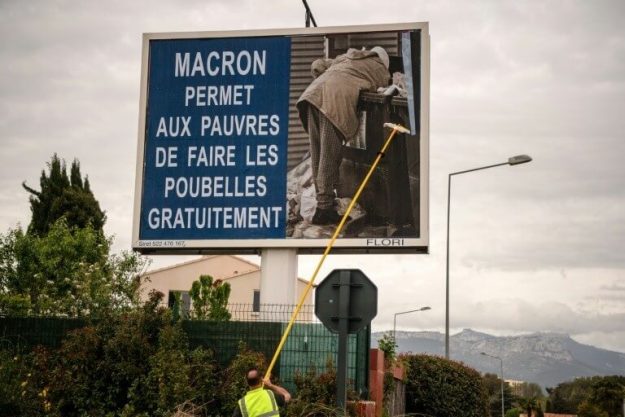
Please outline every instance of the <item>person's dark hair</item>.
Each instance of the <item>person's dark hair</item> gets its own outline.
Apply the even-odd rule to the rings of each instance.
[[[261,383],[262,378],[261,374],[257,368],[253,367],[248,370],[246,374],[246,378],[248,386],[252,387],[257,385]]]

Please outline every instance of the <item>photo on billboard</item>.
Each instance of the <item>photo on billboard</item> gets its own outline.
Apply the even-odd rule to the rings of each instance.
[[[144,39],[133,240],[134,249],[144,253],[246,253],[265,248],[295,248],[304,253],[322,252],[390,132],[384,123],[398,123],[411,131],[396,136],[372,175],[335,245],[338,252],[428,252],[429,40],[426,23],[407,24],[263,31],[145,34]]]

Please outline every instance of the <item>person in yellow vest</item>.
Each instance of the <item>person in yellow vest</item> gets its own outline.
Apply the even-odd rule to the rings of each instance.
[[[291,397],[290,393],[282,387],[272,384],[270,380],[264,381],[264,387],[262,376],[257,368],[252,368],[246,373],[246,378],[249,389],[245,396],[238,401],[238,407],[234,409],[233,417],[271,417],[275,416],[279,417],[279,407],[284,405],[290,401]]]

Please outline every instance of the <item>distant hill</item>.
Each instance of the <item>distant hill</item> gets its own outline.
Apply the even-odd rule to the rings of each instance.
[[[450,355],[451,359],[463,362],[483,373],[487,372],[499,374],[499,361],[482,355],[481,352],[502,357],[504,367],[504,378],[537,383],[543,387],[553,387],[562,382],[571,380],[577,377],[600,375],[625,375],[625,354],[602,349],[576,342],[569,335],[553,333],[539,333],[517,336],[499,337],[466,329],[450,338]],[[444,356],[444,334],[436,332],[412,332],[398,331],[396,335],[399,352],[423,353]],[[378,340],[384,332],[372,333],[372,345],[376,348]]]

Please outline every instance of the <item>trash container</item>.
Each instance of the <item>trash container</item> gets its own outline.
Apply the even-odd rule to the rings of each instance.
[[[418,226],[415,221],[418,217],[419,186],[418,181],[419,149],[417,137],[398,133],[389,147],[360,198],[359,203],[367,213],[363,226],[376,237],[405,236],[416,237]],[[359,137],[353,142],[343,146],[343,159],[340,169],[339,197],[352,197],[367,173],[390,132],[382,126],[385,122],[392,122],[407,125],[408,113],[406,100],[364,91],[359,98],[359,108],[361,112],[361,125]]]

